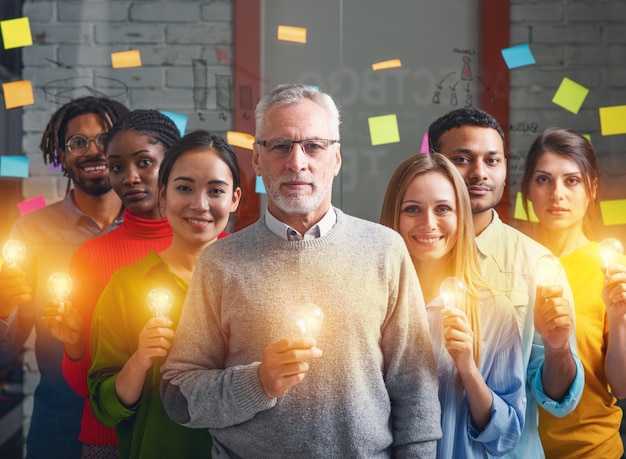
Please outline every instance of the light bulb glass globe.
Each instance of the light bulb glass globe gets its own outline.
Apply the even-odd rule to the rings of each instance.
[[[55,272],[49,277],[48,282],[48,286],[50,294],[58,301],[63,305],[64,302],[69,296],[73,287],[73,282],[71,278],[67,273],[61,272]]]
[[[599,247],[599,252],[604,268],[610,267],[618,263],[620,258],[623,253],[623,247],[621,243],[618,239],[614,238],[606,238],[600,242]]]
[[[147,303],[151,312],[153,313],[154,317],[160,318],[167,317],[169,314],[173,304],[173,295],[167,288],[161,287],[157,287],[150,291],[147,296]]]
[[[456,277],[449,277],[444,280],[440,286],[440,294],[445,308],[458,308],[460,304],[464,304],[467,292],[467,288],[463,281]]]
[[[17,240],[8,240],[3,246],[2,251],[2,255],[4,260],[8,267],[15,268],[19,268],[21,264],[24,260],[26,255],[26,249],[24,245],[21,241]]]
[[[315,304],[311,303],[308,303],[297,307],[295,314],[296,324],[303,337],[308,337],[317,338],[321,329],[324,317],[322,310]]]
[[[538,259],[536,267],[536,276],[538,285],[543,286],[548,286],[555,285],[563,269],[558,257],[552,254],[548,253],[543,255]]]

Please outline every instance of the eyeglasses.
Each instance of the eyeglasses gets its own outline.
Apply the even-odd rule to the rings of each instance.
[[[310,156],[314,156],[327,150],[332,145],[340,142],[339,140],[325,139],[304,139],[300,140],[284,139],[269,139],[265,140],[257,141],[257,144],[266,148],[269,153],[279,155],[288,155],[292,150],[294,144],[300,144],[305,153]]]
[[[87,153],[91,141],[94,141],[98,151],[103,152],[104,150],[104,143],[107,132],[103,131],[92,138],[88,138],[81,134],[77,134],[70,137],[65,145],[65,146],[70,153],[77,156],[81,156]]]

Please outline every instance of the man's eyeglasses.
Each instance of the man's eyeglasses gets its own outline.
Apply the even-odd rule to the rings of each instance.
[[[305,153],[310,156],[314,156],[327,150],[332,145],[339,142],[339,140],[327,139],[304,139],[300,140],[282,139],[269,139],[265,140],[257,141],[257,144],[263,146],[270,153],[278,155],[288,155],[292,150],[294,144],[300,144]]]
[[[102,131],[93,138],[88,138],[81,134],[77,134],[70,137],[65,145],[66,149],[72,154],[76,156],[81,156],[87,153],[89,149],[89,145],[91,141],[94,141],[97,148],[100,152],[104,152],[104,143],[106,135],[106,131]]]

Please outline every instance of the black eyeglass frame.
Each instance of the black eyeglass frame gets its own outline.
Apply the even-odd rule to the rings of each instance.
[[[330,146],[340,142],[340,139],[321,139],[317,138],[296,140],[288,139],[277,138],[273,139],[261,140],[256,141],[256,144],[262,146],[268,150],[268,152],[275,153],[272,149],[268,149],[267,144],[269,142],[273,142],[289,144],[290,146],[288,151],[279,152],[286,155],[290,154],[293,149],[293,144],[300,144],[302,149],[308,154],[310,153],[306,151],[304,144],[308,142],[326,142],[326,146],[324,151],[330,147]]]

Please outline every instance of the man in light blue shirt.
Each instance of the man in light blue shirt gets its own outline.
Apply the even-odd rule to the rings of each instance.
[[[584,383],[584,372],[576,351],[572,292],[565,274],[561,272],[555,284],[563,287],[563,297],[546,299],[561,306],[566,302],[571,306],[566,314],[548,318],[536,308],[538,282],[537,267],[539,258],[550,251],[517,230],[503,223],[494,208],[502,198],[507,174],[503,131],[492,116],[477,108],[463,108],[451,112],[432,123],[429,129],[430,150],[444,154],[454,163],[466,182],[470,196],[479,258],[484,277],[493,288],[507,294],[515,306],[525,362],[527,366],[527,406],[525,427],[517,448],[505,457],[530,459],[545,457],[537,430],[538,406],[557,416],[564,416],[575,409],[581,397]]]

